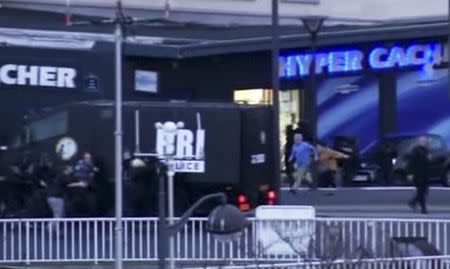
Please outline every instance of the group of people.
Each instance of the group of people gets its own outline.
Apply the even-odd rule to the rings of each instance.
[[[293,134],[293,143],[288,154],[285,155],[285,164],[288,178],[290,179],[291,191],[295,192],[298,187],[304,184],[314,188],[319,186],[328,187],[328,186],[339,187],[343,185],[342,180],[342,168],[338,164],[338,160],[351,158],[350,156],[320,143],[313,144],[313,143],[305,141],[302,133],[298,132]]]
[[[61,218],[67,215],[75,217],[87,216],[91,214],[94,202],[91,195],[95,176],[99,170],[94,164],[91,153],[85,153],[82,158],[73,165],[65,166],[57,169],[46,153],[42,153],[38,161],[34,161],[30,154],[24,154],[19,162],[14,164],[10,168],[11,172],[4,181],[4,189],[10,193],[3,196],[3,215],[11,217],[41,217],[50,215],[56,218]]]
[[[290,181],[291,191],[295,193],[299,186],[305,183],[309,187],[316,188],[318,185],[326,187],[331,186],[338,187],[342,186],[343,178],[342,167],[338,165],[338,161],[347,159],[352,156],[338,151],[319,143],[313,143],[309,141],[305,141],[304,136],[301,132],[292,130],[291,136],[293,141],[290,144],[287,138],[285,157],[285,166],[287,177]],[[408,166],[408,180],[412,182],[416,189],[415,195],[407,204],[415,211],[419,205],[422,213],[427,215],[426,198],[428,193],[431,156],[428,147],[428,139],[423,136],[418,138],[416,146],[407,154]]]

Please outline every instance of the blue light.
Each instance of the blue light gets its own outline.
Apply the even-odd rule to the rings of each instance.
[[[362,65],[363,55],[361,51],[355,50],[348,50],[350,51],[336,52],[330,52],[328,55],[328,73],[342,72],[346,72],[357,71],[362,70]]]
[[[428,46],[422,45],[413,45],[408,48],[406,54],[407,60],[410,65],[422,65],[426,63],[426,52],[425,52]],[[422,57],[419,56],[419,52],[423,53],[422,54]]]
[[[370,67],[375,69],[386,68],[387,65],[386,62],[381,61],[381,57],[387,54],[388,53],[387,49],[383,48],[376,48],[372,50],[369,55],[369,63]]]
[[[358,50],[354,50],[349,52],[350,56],[351,54],[349,62],[351,62],[351,71],[358,71],[363,69],[362,62],[364,58],[364,56],[362,52]]]
[[[430,45],[427,45],[424,53],[425,64],[430,63],[434,62],[433,61],[433,55],[434,49],[432,44],[428,44]]]
[[[351,57],[350,51],[346,51],[344,54],[344,72],[346,72],[351,71],[350,67],[350,63],[353,62],[350,57]]]
[[[279,60],[279,77],[287,77],[287,68],[286,66],[287,62],[286,64],[287,60],[286,57],[280,56],[278,60]]]
[[[402,67],[407,66],[409,62],[407,60],[404,49],[400,47],[393,47],[390,52],[389,55],[387,63],[387,67],[393,67],[397,65]]]
[[[367,65],[372,69],[383,69],[399,67],[418,66],[422,66],[431,62],[435,65],[441,63],[444,59],[442,45],[435,43],[429,43],[425,44],[414,44],[407,46],[395,46],[390,48],[382,47],[376,47],[367,52],[367,60],[363,51],[359,50],[350,50],[322,52],[315,55],[314,59],[316,63],[316,70],[313,70],[318,74],[322,73],[326,71],[329,73],[346,73],[354,71],[361,71],[364,65],[364,61],[367,61]],[[310,74],[311,63],[313,58],[311,54],[293,54],[281,59],[280,68],[285,69],[279,72],[282,77],[306,76]]]
[[[289,56],[287,57],[286,58],[286,62],[285,66],[286,70],[286,75],[287,77],[291,77],[295,75],[295,70],[292,62],[292,58],[293,57]]]
[[[337,72],[341,72],[345,71],[346,60],[345,57],[345,53],[339,52],[330,52],[328,55],[328,71],[331,73]]]
[[[299,73],[300,77],[301,76],[309,75],[309,70],[311,65],[311,61],[312,55],[310,54],[306,54],[302,55],[296,55],[295,57]]]

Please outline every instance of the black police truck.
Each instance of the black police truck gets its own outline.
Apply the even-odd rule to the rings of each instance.
[[[138,157],[150,166],[155,164],[155,159],[164,155],[171,154],[176,171],[175,182],[176,212],[181,212],[203,195],[223,190],[243,211],[249,210],[261,204],[274,204],[278,192],[273,169],[273,137],[271,125],[272,111],[269,106],[254,106],[225,103],[153,102],[124,102],[122,107],[123,111],[123,141],[125,172],[124,186],[127,186],[132,174],[134,153],[145,153],[152,157]],[[2,164],[8,164],[25,152],[29,152],[36,158],[43,153],[47,153],[57,166],[73,164],[86,152],[91,153],[99,169],[103,184],[97,192],[109,197],[106,207],[111,210],[113,204],[114,164],[115,145],[114,147],[115,116],[114,103],[110,101],[88,101],[69,104],[56,108],[42,116],[28,120],[3,156]],[[145,180],[149,182],[147,190],[149,197],[157,197],[157,178],[149,176]],[[133,195],[133,187],[129,192],[125,191],[125,201]],[[149,203],[155,204],[158,199],[152,199]]]

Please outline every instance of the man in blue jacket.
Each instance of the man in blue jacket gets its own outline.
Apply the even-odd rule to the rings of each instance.
[[[294,136],[294,144],[292,147],[291,154],[289,160],[291,162],[295,162],[296,172],[294,173],[294,177],[295,181],[292,187],[291,191],[295,191],[302,183],[305,180],[309,185],[313,185],[313,181],[310,170],[312,163],[313,159],[316,160],[318,159],[318,155],[315,147],[308,143],[303,140],[303,135],[297,132]]]
[[[73,170],[72,179],[73,179],[72,183],[68,184],[69,190],[68,192],[71,216],[74,217],[82,217],[89,216],[94,210],[94,200],[92,194],[93,187],[95,174],[98,172],[98,168],[94,164],[92,156],[90,153],[85,153],[82,159],[77,162]]]

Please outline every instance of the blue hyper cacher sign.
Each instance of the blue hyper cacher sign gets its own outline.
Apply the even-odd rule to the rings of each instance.
[[[326,72],[331,74],[336,73],[347,73],[361,71],[366,65],[369,69],[376,70],[400,67],[425,67],[438,65],[444,62],[448,62],[448,53],[445,44],[434,42],[435,43],[416,44],[403,46],[383,47],[375,47],[366,52],[357,49],[321,52],[315,54],[315,60],[316,66],[315,71],[317,75]],[[301,77],[309,75],[312,61],[312,54],[302,54],[296,53],[279,57],[280,69],[280,77],[284,78]]]

